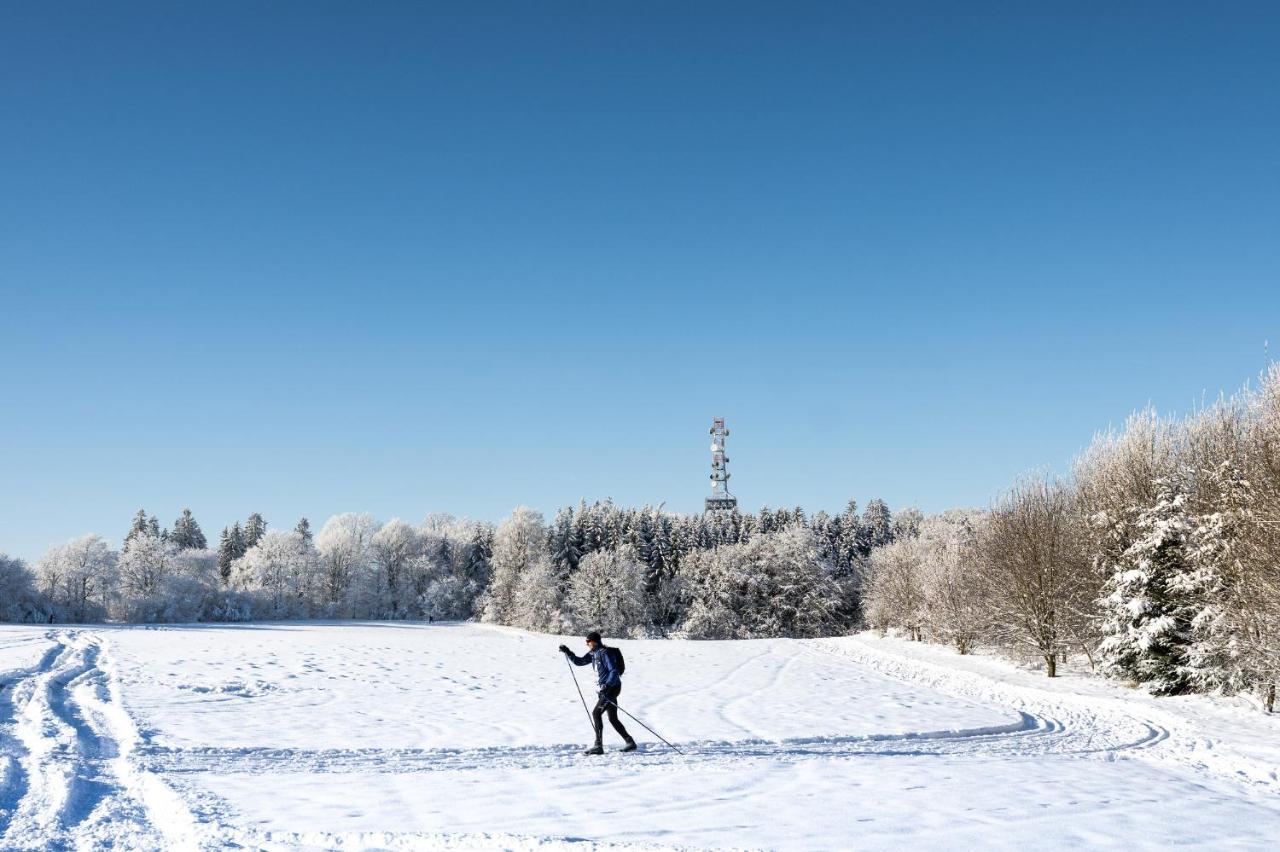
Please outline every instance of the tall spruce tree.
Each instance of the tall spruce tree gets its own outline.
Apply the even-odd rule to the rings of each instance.
[[[873,549],[886,545],[893,541],[892,516],[886,503],[879,498],[870,500],[864,511],[861,524],[863,556],[867,556]]]
[[[246,551],[256,545],[266,532],[267,524],[261,514],[255,512],[250,515],[243,530],[244,543]]]
[[[175,522],[173,530],[170,534],[169,540],[180,550],[195,549],[205,549],[207,545],[207,540],[189,508],[184,508],[181,515]]]
[[[140,508],[134,517],[129,531],[124,538],[122,549],[127,548],[130,543],[138,536],[147,534],[148,530],[148,520],[146,511]]]
[[[304,549],[308,549],[313,546],[314,540],[313,534],[307,517],[302,517],[297,524],[294,531],[300,536]]]
[[[219,575],[224,586],[230,582],[232,563],[240,556],[237,552],[238,546],[232,535],[232,529],[224,527],[221,531],[218,552],[218,563]],[[237,539],[239,535],[238,526],[235,531]]]

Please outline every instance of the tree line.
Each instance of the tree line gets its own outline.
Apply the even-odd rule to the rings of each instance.
[[[521,506],[498,526],[433,514],[416,526],[395,518],[384,524],[363,513],[332,516],[315,535],[305,517],[288,531],[271,529],[258,512],[222,530],[217,547],[211,548],[197,520],[185,508],[170,530],[142,509],[135,515],[117,552],[101,535],[87,535],[49,549],[31,570],[19,560],[0,558],[1,619],[16,621],[68,621],[179,622],[309,618],[478,619],[549,631],[597,628],[618,635],[682,635],[699,637],[816,636],[848,631],[859,623],[861,577],[871,552],[900,537],[915,535],[923,517],[913,508],[892,515],[883,500],[872,500],[862,513],[852,501],[837,515],[784,508],[710,515],[680,515],[652,507],[624,508],[607,500],[560,509],[549,524],[534,510]]]
[[[916,538],[894,542],[872,554],[865,596],[866,622],[916,638],[951,643],[964,654],[979,643],[1041,658],[1050,677],[1066,655],[1080,654],[1100,672],[1159,694],[1254,693],[1267,711],[1273,711],[1280,672],[1280,367],[1268,369],[1258,385],[1181,419],[1163,418],[1150,409],[1134,414],[1120,429],[1098,434],[1067,477],[1032,474],[1017,481],[985,512],[951,512],[925,520]]]

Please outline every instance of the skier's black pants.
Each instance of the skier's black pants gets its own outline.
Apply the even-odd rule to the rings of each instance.
[[[616,732],[626,741],[631,741],[629,734],[618,718],[618,709],[615,703],[621,689],[621,685],[606,687],[599,692],[599,699],[592,712],[597,745],[602,743],[603,727],[602,716],[607,713],[610,723]]]

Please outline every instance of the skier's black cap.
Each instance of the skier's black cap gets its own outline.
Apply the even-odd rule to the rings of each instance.
[[[595,631],[590,631],[586,637],[586,641],[590,642],[601,643],[601,636],[599,632]]]

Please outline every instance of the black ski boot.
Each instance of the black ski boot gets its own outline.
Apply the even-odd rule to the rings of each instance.
[[[604,754],[602,744],[596,744],[591,748],[585,751],[583,755],[600,755]]]
[[[637,745],[633,739],[627,738],[625,741],[626,744],[618,751],[622,752],[631,752],[637,750]]]

